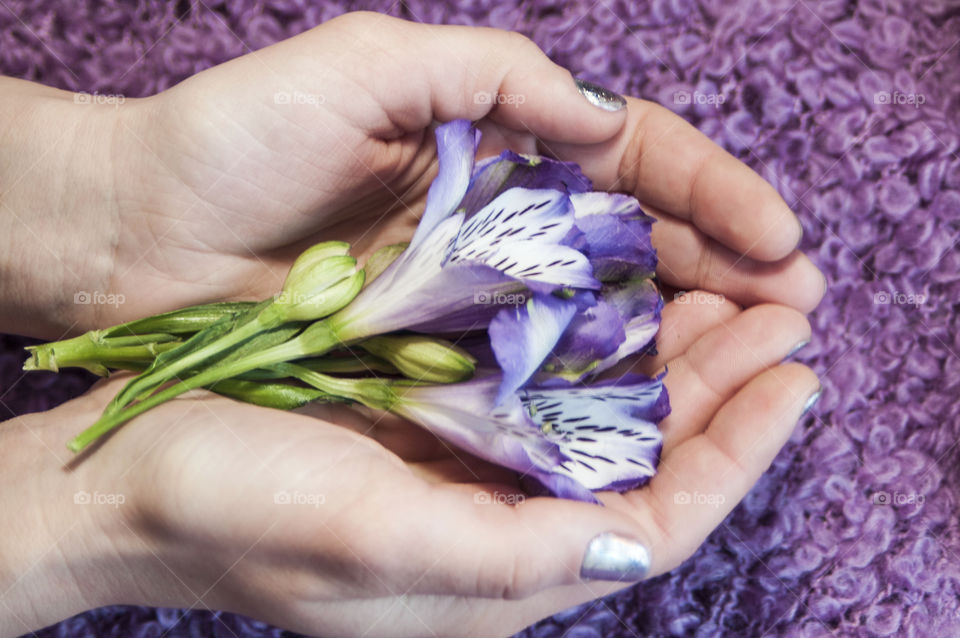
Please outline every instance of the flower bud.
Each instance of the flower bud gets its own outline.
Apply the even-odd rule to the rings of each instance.
[[[323,318],[348,304],[362,287],[364,276],[363,271],[358,271],[355,259],[348,255],[349,244],[342,242],[322,242],[308,249],[298,257],[287,276],[282,291],[260,319],[261,324],[271,325],[288,321],[308,321]]]
[[[362,341],[358,345],[366,351],[391,363],[406,377],[419,381],[434,383],[453,383],[466,380],[473,376],[476,361],[469,353],[447,341],[418,335],[408,336],[378,336]]]
[[[316,267],[330,257],[348,256],[350,246],[347,242],[335,241],[328,241],[313,245],[298,256],[287,276],[283,288],[285,292],[291,285],[299,285],[301,281],[308,277]]]
[[[314,270],[324,270],[328,278],[317,276],[309,278],[307,286],[303,288],[292,286],[290,290],[285,289],[278,298],[275,305],[282,308],[282,312],[286,321],[311,321],[323,318],[348,305],[362,288],[365,274],[363,270],[357,270],[355,258],[350,257],[332,257]]]

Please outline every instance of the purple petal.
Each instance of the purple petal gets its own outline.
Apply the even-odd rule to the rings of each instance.
[[[470,215],[504,192],[515,187],[521,187],[529,189],[552,189],[567,194],[591,191],[592,185],[590,180],[583,175],[578,165],[574,163],[562,162],[540,156],[523,156],[506,149],[499,156],[485,159],[477,163],[466,195],[461,206]]]
[[[543,284],[551,288],[561,287],[598,288],[600,283],[594,279],[589,261],[583,254],[571,247],[559,245],[574,228],[573,209],[567,196],[557,191],[513,188],[500,195],[467,221],[451,244],[444,263],[470,262],[486,264],[518,280],[534,284]]]
[[[474,164],[474,159],[480,135],[468,120],[455,120],[440,126],[436,129],[437,150],[439,167],[437,176],[429,188],[425,209],[410,245],[411,249],[416,246],[441,222],[456,210],[467,190]]]
[[[581,380],[588,375],[593,376],[611,367],[626,357],[641,352],[650,352],[653,348],[653,341],[659,327],[663,302],[656,284],[649,279],[604,285],[598,300],[591,305],[585,302],[579,305],[577,313],[540,372],[535,378],[536,383],[558,387]]]
[[[557,444],[547,440],[533,423],[516,395],[511,396],[499,406],[493,407],[501,379],[497,376],[463,383],[437,386],[413,386],[405,389],[394,410],[402,416],[416,422],[440,437],[481,458],[522,473],[546,471],[564,461]]]
[[[507,296],[525,293],[525,287],[546,293],[561,287],[599,288],[601,284],[592,277],[592,266],[583,254],[568,246],[558,245],[573,229],[573,210],[568,197],[556,191],[514,188],[503,194],[464,224],[464,213],[455,213],[443,220],[416,246],[412,245],[366,288],[335,318],[343,325],[349,324],[341,338],[350,339],[409,328],[423,330],[483,328],[491,315],[486,309],[473,307]]]
[[[656,269],[657,259],[650,237],[653,218],[646,215],[635,198],[627,195],[592,192],[571,195],[570,199],[574,206],[577,227],[584,236],[574,245],[587,255],[593,265],[595,276],[602,281],[611,281],[629,278],[642,278],[651,276]]]
[[[490,343],[503,373],[503,379],[497,399],[498,404],[514,394],[540,367],[566,329],[577,309],[574,302],[549,295],[536,295],[523,306],[511,309],[505,308],[500,311],[489,326]]]
[[[616,307],[605,300],[601,300],[593,306],[577,313],[553,350],[552,355],[544,367],[546,374],[556,374],[572,380],[578,380],[593,369],[599,362],[614,354],[626,338],[625,329],[625,321]]]
[[[614,287],[606,287],[603,294],[603,299],[612,305],[616,306],[621,316],[626,318],[625,338],[616,351],[597,364],[592,373],[597,374],[608,369],[626,357],[642,352],[647,354],[655,352],[655,337],[659,329],[663,304],[663,299],[655,282],[650,279],[631,282]]]
[[[521,398],[532,418],[550,440],[558,443],[562,453],[571,460],[562,464],[556,470],[592,490],[612,489],[623,492],[644,485],[655,474],[662,446],[662,436],[657,425],[670,411],[667,393],[660,377],[652,379],[638,375],[626,375],[618,380],[594,384],[588,387],[553,389],[532,389],[521,392]]]

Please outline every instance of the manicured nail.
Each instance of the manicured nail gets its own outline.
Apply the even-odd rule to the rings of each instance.
[[[822,393],[822,387],[818,387],[818,388],[808,399],[804,405],[803,410],[801,413],[800,418],[804,416],[816,405],[820,398]]]
[[[580,574],[583,579],[611,581],[638,581],[644,578],[650,570],[651,556],[646,546],[636,540],[613,533],[603,533],[592,539],[587,548],[582,564]]]
[[[613,112],[621,110],[626,107],[626,101],[624,97],[608,89],[588,81],[577,78],[574,78],[578,89],[583,96],[592,104],[597,107],[609,112]]]
[[[795,345],[787,354],[784,358],[784,361],[789,359],[809,344],[809,340],[803,340]]]

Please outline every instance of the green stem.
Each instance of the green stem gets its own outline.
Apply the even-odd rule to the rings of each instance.
[[[357,379],[334,377],[316,372],[299,365],[290,363],[277,364],[274,368],[315,388],[330,395],[341,397],[374,409],[389,410],[394,406],[397,400],[394,381],[374,378],[365,378]]]
[[[343,400],[316,389],[280,383],[265,383],[235,379],[225,379],[216,383],[213,390],[218,394],[253,404],[276,409],[291,410],[315,401],[337,402]]]
[[[133,382],[125,392],[129,392],[129,396],[134,397],[159,386],[185,371],[244,341],[269,328],[263,326],[255,319],[240,326],[211,343],[182,357],[175,360],[153,372],[140,377]]]
[[[92,331],[75,338],[41,345],[28,347],[30,358],[22,364],[25,371],[46,370],[55,372],[67,367],[80,367],[105,376],[107,371],[104,361],[121,361],[151,359],[163,352],[173,349],[181,343],[175,336],[167,334],[154,334],[124,337],[104,337],[99,331]]]
[[[167,343],[203,329],[228,316],[234,316],[254,306],[254,302],[221,302],[191,307],[124,323],[101,330],[93,330],[74,338],[27,347],[31,355],[24,365],[24,370],[47,370],[56,372],[62,367],[82,367],[99,374],[105,374],[105,367],[101,360],[110,358],[110,354],[103,349],[140,345],[146,346],[150,343]]]
[[[215,323],[225,317],[239,314],[246,311],[255,306],[257,302],[218,302],[209,304],[194,306],[133,321],[111,327],[102,331],[104,335],[109,337],[131,335],[142,335],[152,333],[167,333],[180,335],[197,332]]]
[[[171,386],[123,409],[104,413],[99,420],[72,440],[67,446],[75,452],[81,451],[100,437],[138,415],[189,390],[212,385],[222,380],[231,378],[252,370],[307,356],[318,356],[341,344],[334,333],[323,326],[321,322],[317,322],[303,333],[288,341],[263,351],[229,362],[216,365]]]

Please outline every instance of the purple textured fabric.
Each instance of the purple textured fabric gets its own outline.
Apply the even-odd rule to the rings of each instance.
[[[496,26],[524,32],[575,73],[619,91],[658,100],[686,117],[774,184],[799,214],[806,229],[802,245],[827,274],[830,292],[813,317],[814,340],[799,356],[821,375],[825,393],[813,417],[807,417],[766,475],[694,556],[674,572],[537,624],[521,636],[595,638],[602,636],[960,636],[960,524],[956,508],[960,393],[960,253],[954,248],[960,234],[960,63],[960,4],[955,0],[759,0],[736,2],[725,0],[532,0],[517,7],[493,2],[248,0],[193,2],[7,0],[0,4],[0,72],[70,89],[143,96],[163,89],[204,68],[292,35],[349,9],[371,9],[422,21]],[[95,610],[38,633],[42,636],[279,636],[282,632],[234,616],[137,608]],[[78,373],[20,375],[21,339],[0,338],[0,398],[5,416],[48,408],[84,390],[91,380]]]

